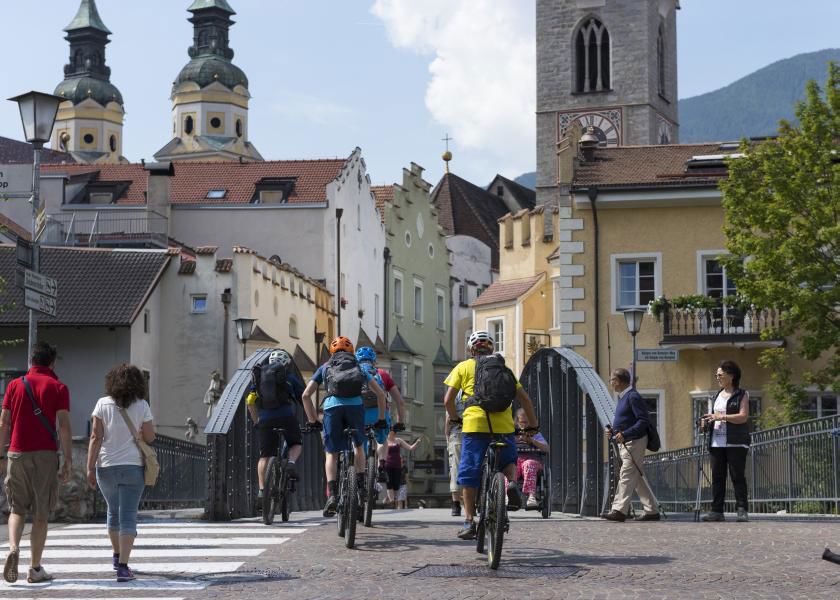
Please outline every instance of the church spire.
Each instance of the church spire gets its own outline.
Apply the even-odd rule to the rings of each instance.
[[[94,0],[83,0],[73,21],[63,30],[66,32],[89,28],[96,29],[108,35],[112,33],[105,25],[100,16]]]

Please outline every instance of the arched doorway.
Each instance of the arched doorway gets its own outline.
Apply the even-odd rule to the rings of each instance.
[[[608,388],[588,361],[569,348],[543,348],[531,356],[522,373],[520,380],[534,403],[540,423],[541,431],[550,445],[549,461],[551,477],[553,510],[591,516],[599,515],[610,493],[613,460],[607,461],[603,430],[613,420],[615,404]]]

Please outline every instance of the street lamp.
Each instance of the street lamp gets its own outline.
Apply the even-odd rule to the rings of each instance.
[[[336,278],[337,300],[336,304],[337,314],[337,325],[336,336],[341,336],[341,331],[342,306],[341,303],[342,296],[341,283],[341,220],[344,210],[341,208],[336,208],[336,247],[337,267]]]
[[[234,320],[238,339],[243,343],[243,362],[247,357],[247,350],[246,345],[252,334],[254,324],[257,319],[241,317]]]
[[[51,136],[59,106],[65,99],[61,97],[33,91],[8,99],[18,104],[26,141],[33,144],[32,204],[32,222],[31,226],[32,260],[31,270],[37,273],[40,267],[40,257],[37,236],[37,224],[40,207],[40,175],[41,149]],[[37,315],[34,309],[29,309],[29,325],[27,351],[27,360],[31,360],[32,351],[37,340]]]
[[[640,330],[645,311],[640,309],[628,309],[623,312],[628,330],[632,338],[632,347],[631,386],[635,388],[636,378],[636,336]]]

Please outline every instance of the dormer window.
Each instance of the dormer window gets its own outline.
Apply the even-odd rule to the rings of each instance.
[[[296,178],[292,177],[266,177],[257,182],[255,186],[255,192],[250,203],[257,204],[287,204],[294,190]]]
[[[215,200],[220,200],[225,198],[227,193],[227,189],[212,189],[207,192],[206,199]]]

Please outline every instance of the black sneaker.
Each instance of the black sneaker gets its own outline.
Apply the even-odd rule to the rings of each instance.
[[[507,510],[510,512],[518,511],[521,507],[521,498],[519,492],[518,484],[514,481],[512,481],[508,484],[507,493]]]
[[[462,528],[457,532],[457,537],[463,540],[472,540],[476,538],[476,525],[474,521],[467,523],[465,522]]]
[[[378,470],[377,481],[381,483],[387,483],[388,480],[387,473],[384,467],[380,466],[379,465]]]
[[[457,501],[452,501],[451,516],[461,516],[461,506],[459,502]]]
[[[337,506],[337,497],[330,495],[325,504],[323,511],[323,517],[331,517],[335,515]]]
[[[296,463],[288,462],[286,466],[286,472],[289,478],[289,479],[296,480],[298,479],[298,473],[296,467]]]

